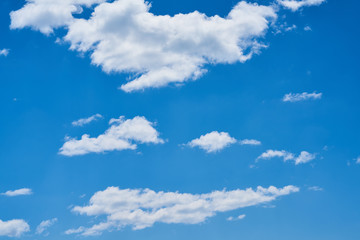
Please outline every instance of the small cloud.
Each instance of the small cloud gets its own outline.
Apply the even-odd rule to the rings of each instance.
[[[10,190],[6,192],[1,194],[2,195],[9,196],[7,197],[12,197],[24,195],[32,195],[33,193],[31,189],[27,188],[21,188],[23,189],[14,190]]]
[[[92,122],[103,118],[103,116],[99,114],[94,114],[96,115],[93,115],[87,118],[83,118],[72,122],[72,125],[75,126],[83,126]]]
[[[266,159],[264,160],[275,158],[283,158],[283,160],[284,162],[289,161],[294,161],[295,163],[295,165],[302,164],[309,162],[315,159],[316,155],[314,154],[312,154],[306,151],[302,151],[297,157],[292,153],[288,152],[284,150],[278,151],[280,150],[272,150],[270,149],[260,155],[256,160],[256,162],[257,162],[262,159]]]
[[[286,94],[283,98],[283,102],[296,102],[308,100],[313,99],[311,100],[321,99],[322,97],[322,93],[315,93],[317,92],[310,93],[304,92],[302,93],[295,93],[297,94],[292,93]]]
[[[313,191],[323,191],[324,189],[318,186],[310,186],[312,187],[308,187],[308,190]]]
[[[360,155],[356,160],[356,164],[360,164]]]
[[[296,29],[297,27],[297,26],[293,24],[293,25],[285,28],[285,31],[288,32]]]
[[[51,219],[43,221],[37,226],[36,230],[36,234],[40,234],[44,233],[47,229],[57,222],[57,218],[52,218],[54,219]],[[46,235],[48,235],[47,233]]]
[[[235,221],[244,219],[246,216],[247,215],[243,214],[236,217],[233,217],[231,216],[226,219],[229,221]]]
[[[312,31],[312,28],[309,26],[305,26],[304,29],[304,31]]]
[[[236,143],[237,141],[236,139],[231,137],[228,132],[221,132],[213,131],[213,132],[203,135],[198,138],[193,140],[186,144],[187,145],[193,148],[194,147],[198,147],[204,150],[208,153],[218,152],[219,151],[232,144]]]
[[[302,7],[311,6],[316,6],[321,4],[326,1],[324,0],[277,0],[278,4],[279,4],[288,9],[289,9],[294,12],[302,8]]]
[[[10,50],[8,49],[1,49],[0,52],[0,56],[5,56],[5,57],[9,54]]]
[[[243,139],[245,140],[241,140],[240,143],[242,145],[261,145],[261,142],[257,140],[253,139]]]

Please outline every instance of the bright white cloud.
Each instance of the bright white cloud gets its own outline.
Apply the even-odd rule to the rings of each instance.
[[[273,186],[267,188],[259,187],[255,190],[249,188],[245,190],[221,191],[216,191],[206,194],[192,194],[173,192],[157,192],[147,189],[120,189],[116,187],[110,187],[105,190],[95,193],[90,200],[89,206],[77,206],[73,208],[73,212],[84,215],[97,217],[105,215],[107,220],[88,228],[81,227],[77,229],[70,229],[66,233],[80,233],[83,235],[97,235],[106,230],[119,229],[129,226],[136,230],[142,229],[153,226],[156,222],[171,224],[171,223],[198,224],[215,215],[219,212],[224,212],[270,202],[281,196],[290,194],[299,191],[299,188],[290,185],[283,188],[277,188]]]
[[[8,55],[10,50],[8,49],[1,49],[0,52],[0,56],[5,56],[6,57]]]
[[[283,97],[283,101],[286,102],[296,102],[308,100],[312,100],[321,99],[322,97],[322,93],[315,93],[317,92],[309,93],[305,92],[303,93],[297,93],[295,94],[291,93],[287,94]]]
[[[231,137],[228,132],[221,132],[213,131],[213,132],[200,136],[200,137],[189,142],[189,143],[186,144],[191,147],[198,147],[204,150],[209,153],[216,152],[221,150],[237,141],[236,139]]]
[[[104,117],[103,116],[99,114],[94,114],[96,115],[93,115],[87,118],[83,118],[72,122],[72,125],[75,126],[82,126],[88,124],[92,122],[100,119]]]
[[[303,7],[312,6],[316,6],[321,4],[325,2],[327,0],[277,0],[278,3],[284,7],[289,9],[293,11],[296,11]]]
[[[264,36],[271,22],[278,18],[273,6],[264,6],[243,2],[239,2],[224,19],[217,15],[210,17],[196,11],[188,14],[166,15],[155,15],[150,12],[150,4],[141,0],[118,0],[106,3],[102,1],[68,0],[63,1],[53,0],[28,0],[27,4],[19,10],[11,12],[11,29],[29,27],[47,34],[52,33],[54,28],[65,27],[68,31],[64,39],[71,44],[71,49],[83,52],[91,52],[92,63],[101,66],[105,72],[118,72],[135,73],[136,78],[120,87],[127,92],[153,87],[160,87],[173,83],[182,83],[189,80],[195,80],[206,72],[205,65],[210,64],[245,62],[266,45],[259,43],[258,39]],[[95,7],[90,19],[74,18],[73,13],[81,13],[81,7],[85,2],[89,6],[94,3],[100,3]]]
[[[33,194],[32,190],[28,188],[21,188],[23,189],[14,190],[10,190],[4,193],[1,194],[7,196],[9,197],[12,197],[24,195],[29,195]]]
[[[236,217],[233,217],[231,216],[227,218],[228,221],[232,221],[241,220],[245,218],[246,216],[247,215],[243,214]]]
[[[13,219],[15,220],[4,221],[0,220],[0,236],[15,237],[19,237],[23,235],[25,233],[30,231],[30,226],[24,220],[20,219]]]
[[[296,158],[294,154],[283,150],[279,151],[280,150],[267,150],[267,151],[261,154],[256,160],[257,161],[264,159],[266,160],[274,158],[283,158],[284,161],[294,161],[295,163],[295,165],[302,164],[309,162],[315,159],[316,155],[305,151],[302,151]]]
[[[57,218],[55,218],[51,219],[42,221],[37,227],[36,230],[36,234],[41,234],[45,232],[46,230],[57,222]]]
[[[242,145],[261,145],[261,142],[257,140],[253,139],[243,139],[245,140],[241,140],[240,143]]]
[[[83,155],[89,153],[98,153],[117,150],[119,151],[129,149],[133,150],[137,148],[136,142],[141,144],[148,143],[159,144],[164,142],[159,136],[157,130],[153,127],[154,123],[150,122],[144,117],[137,116],[132,119],[125,120],[123,116],[118,119],[111,119],[109,123],[112,126],[103,133],[97,137],[91,137],[87,134],[83,135],[80,140],[71,138],[67,140],[61,148],[59,153],[66,156]]]

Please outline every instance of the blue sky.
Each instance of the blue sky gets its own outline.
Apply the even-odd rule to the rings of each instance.
[[[1,84],[0,104],[2,115],[0,119],[0,239],[185,239],[222,239],[331,240],[360,238],[359,179],[360,164],[359,55],[359,30],[356,26],[360,4],[356,1],[248,1],[191,1],[153,0],[149,11],[143,1],[66,0],[61,4],[51,0],[22,1],[4,0],[0,2],[0,64]]]

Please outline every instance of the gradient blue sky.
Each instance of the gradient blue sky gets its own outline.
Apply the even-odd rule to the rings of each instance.
[[[0,195],[0,220],[24,219],[32,229],[22,235],[20,239],[149,239],[176,239],[313,240],[360,239],[360,164],[355,163],[360,154],[359,35],[359,17],[360,3],[354,0],[344,1],[328,0],[319,6],[305,7],[295,12],[283,9],[279,10],[277,24],[296,25],[295,29],[274,34],[271,27],[261,41],[269,46],[244,63],[206,65],[208,72],[195,81],[189,81],[180,86],[173,85],[128,93],[118,89],[128,78],[128,73],[106,73],[98,66],[92,65],[88,54],[69,50],[69,43],[54,43],[66,34],[64,27],[47,36],[29,28],[11,30],[9,13],[23,7],[26,1],[2,0],[0,4],[0,49],[9,49],[9,54],[0,56],[0,107],[1,111],[0,126],[0,193],[23,188],[30,188],[34,194],[11,197]],[[127,226],[119,230],[105,231],[99,236],[65,235],[66,230],[98,223],[104,216],[95,217],[79,215],[71,211],[72,206],[88,205],[91,195],[112,186],[123,188],[198,194],[224,189],[229,190],[274,186],[281,188],[288,185],[298,186],[301,190],[267,203],[220,213],[199,224],[174,224],[156,223],[151,227],[136,231]],[[67,136],[79,138],[85,133],[95,137],[108,129],[109,120],[121,116],[131,119],[141,115],[153,123],[165,144],[139,144],[137,150],[112,151],[68,157],[58,153]],[[152,0],[151,12],[157,15],[187,13],[197,10],[209,16],[217,14],[224,18],[238,1]],[[236,139],[255,139],[262,142],[259,146],[233,144],[215,153],[207,153],[201,149],[182,145],[213,131],[226,132]],[[280,157],[256,162],[256,158],[269,149],[287,151],[298,155],[302,150],[316,155],[311,162],[295,165],[293,161],[284,162]],[[285,93],[322,93],[322,98],[294,102],[283,102]],[[99,113],[103,118],[81,127],[71,126],[73,121]],[[36,233],[36,228],[43,220],[57,218],[57,222],[45,231],[50,235]],[[247,217],[237,221],[226,221],[229,216],[235,217],[243,214]],[[251,1],[269,5],[272,1]],[[304,31],[305,26],[311,27],[311,31]],[[1,235],[0,239],[13,239]]]

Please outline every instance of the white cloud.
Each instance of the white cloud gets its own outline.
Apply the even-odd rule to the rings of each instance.
[[[24,195],[29,195],[33,194],[32,190],[28,188],[21,188],[23,189],[14,190],[10,190],[4,193],[1,194],[7,196],[9,197],[12,197]]]
[[[37,227],[36,230],[36,234],[42,234],[46,230],[57,222],[57,218],[52,218],[54,219],[45,220],[40,223]]]
[[[91,123],[93,121],[99,120],[99,119],[103,118],[103,116],[99,114],[94,114],[96,115],[93,115],[87,118],[83,118],[72,122],[72,125],[75,126],[81,126]]]
[[[315,159],[316,155],[305,151],[302,151],[298,157],[294,157],[296,156],[292,153],[282,150],[281,151],[277,150],[268,150],[262,154],[255,160],[258,161],[262,159],[266,159],[279,158],[283,158],[284,161],[289,161],[291,160],[295,162],[295,165],[302,164],[309,162]]]
[[[8,55],[10,50],[8,49],[1,49],[0,52],[0,56],[5,56],[6,57]]]
[[[19,237],[23,235],[25,233],[30,231],[30,227],[24,220],[18,219],[13,219],[15,220],[4,221],[0,220],[0,236],[15,237]]]
[[[360,156],[359,156],[356,161],[357,164],[360,164]]]
[[[284,7],[289,9],[293,11],[296,11],[303,7],[310,6],[316,6],[321,4],[325,2],[325,0],[277,0],[278,3]]]
[[[308,188],[308,190],[313,191],[323,191],[324,189],[318,186],[312,186]]]
[[[294,23],[293,25],[285,28],[285,30],[286,32],[291,31],[296,29],[297,27]]]
[[[171,223],[198,224],[215,215],[219,212],[224,212],[270,202],[281,196],[290,194],[299,191],[299,188],[290,185],[283,188],[277,188],[273,186],[267,188],[259,187],[255,190],[249,188],[245,190],[221,191],[216,191],[206,194],[190,194],[174,192],[155,192],[149,189],[120,189],[116,187],[110,187],[105,190],[95,193],[90,200],[89,206],[77,206],[73,208],[73,212],[83,215],[98,217],[104,215],[107,217],[105,221],[88,228],[81,227],[77,229],[70,229],[66,233],[80,233],[83,235],[100,235],[104,230],[120,229],[124,227],[129,226],[136,230],[142,229],[153,226],[156,222],[171,224]]]
[[[148,143],[159,144],[164,142],[159,136],[157,130],[153,128],[154,123],[150,122],[144,117],[137,116],[132,119],[125,120],[123,116],[118,119],[111,119],[109,123],[111,127],[105,131],[105,133],[93,138],[86,134],[83,135],[80,140],[71,138],[67,140],[61,148],[59,153],[66,156],[83,155],[89,153],[101,153],[101,152],[118,150],[119,151],[129,149],[133,150],[137,148],[136,142],[141,144]]]
[[[213,132],[200,136],[200,137],[189,142],[189,143],[186,144],[191,147],[198,147],[204,150],[209,153],[215,152],[219,151],[232,144],[236,142],[237,140],[229,135],[229,134],[230,133],[213,131]]]
[[[312,31],[312,28],[309,26],[305,26],[304,29],[306,31]]]
[[[155,15],[150,12],[150,4],[141,0],[119,0],[109,3],[101,3],[95,7],[90,19],[76,18],[71,14],[81,12],[81,6],[87,1],[73,0],[60,1],[56,0],[28,0],[28,2],[22,9],[11,12],[11,29],[29,27],[47,34],[52,33],[54,28],[65,27],[68,31],[64,39],[71,44],[71,49],[83,52],[90,52],[92,63],[102,67],[105,72],[123,72],[135,74],[136,78],[121,86],[121,89],[127,92],[148,88],[160,87],[173,83],[181,83],[198,78],[206,72],[205,65],[210,64],[245,62],[261,49],[266,46],[257,40],[264,36],[271,22],[278,18],[273,6],[263,6],[242,1],[236,5],[224,19],[217,15],[210,17],[196,11],[188,14],[164,15]],[[91,0],[88,4],[103,2]]]
[[[236,217],[233,217],[231,216],[227,218],[228,221],[232,221],[241,220],[245,218],[246,216],[247,215],[243,214]]]
[[[287,94],[283,97],[283,101],[286,102],[296,102],[308,100],[312,99],[314,100],[323,98],[322,97],[322,93],[315,93],[317,92],[310,93],[305,92],[301,93],[297,93],[295,94],[291,93]]]
[[[242,145],[261,145],[261,142],[257,140],[253,139],[243,139],[245,140],[241,140],[240,143]]]

